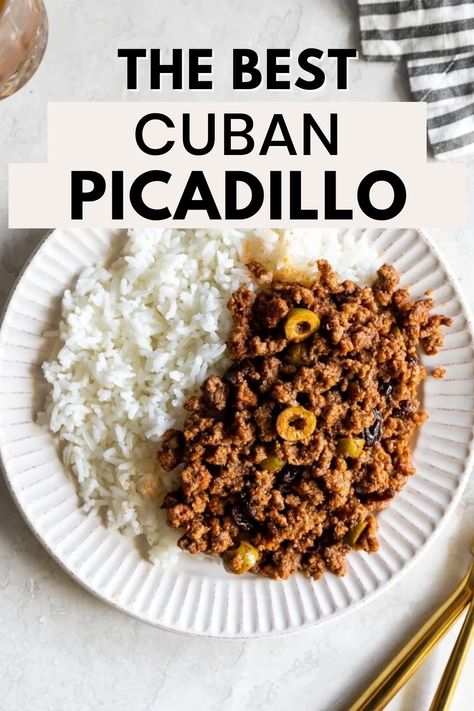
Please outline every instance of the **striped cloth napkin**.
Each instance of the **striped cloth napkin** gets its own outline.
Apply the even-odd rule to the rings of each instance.
[[[435,156],[441,159],[461,158],[474,152],[474,0],[358,0],[363,55],[370,60],[406,60],[411,91],[414,100],[427,102],[428,132],[431,147]]]

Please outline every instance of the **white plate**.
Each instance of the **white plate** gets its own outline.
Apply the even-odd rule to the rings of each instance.
[[[415,453],[416,475],[379,518],[381,548],[376,554],[350,553],[348,574],[342,579],[328,574],[320,581],[312,581],[298,575],[283,583],[251,576],[231,577],[217,564],[188,556],[165,570],[142,559],[132,539],[105,528],[97,516],[86,516],[81,512],[73,482],[61,462],[53,436],[35,423],[35,413],[42,405],[46,390],[39,364],[50,355],[55,345],[44,333],[57,327],[61,295],[85,266],[107,259],[124,237],[120,233],[103,230],[53,231],[33,256],[14,289],[0,331],[0,450],[8,485],[23,516],[51,555],[81,584],[107,602],[144,621],[177,632],[218,637],[248,637],[285,633],[323,622],[363,603],[395,581],[414,563],[459,499],[468,475],[473,451],[474,399],[474,352],[470,321],[454,280],[425,235],[414,230],[368,231],[381,259],[396,265],[403,285],[411,285],[411,295],[421,297],[428,288],[433,290],[438,310],[454,318],[443,351],[428,360],[428,368],[445,367],[448,372],[444,380],[428,379],[424,387],[424,405],[430,417],[418,436]]]

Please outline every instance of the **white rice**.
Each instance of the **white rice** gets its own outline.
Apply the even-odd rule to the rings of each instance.
[[[83,270],[73,290],[65,291],[59,329],[61,348],[55,360],[42,366],[51,390],[45,412],[40,417],[61,440],[63,460],[75,476],[85,512],[104,511],[109,525],[138,534],[144,534],[148,542],[150,560],[163,562],[174,557],[176,534],[168,528],[159,505],[164,494],[173,484],[171,476],[157,473],[156,456],[159,440],[167,428],[182,425],[185,414],[182,406],[186,398],[195,393],[208,373],[223,372],[226,366],[225,343],[231,321],[225,305],[230,295],[241,283],[254,287],[243,261],[253,255],[275,267],[290,267],[315,273],[314,259],[327,258],[341,276],[364,284],[373,274],[376,252],[363,240],[356,241],[350,233],[312,229],[285,231],[188,230],[148,229],[132,230],[119,258],[108,268],[97,266]]]

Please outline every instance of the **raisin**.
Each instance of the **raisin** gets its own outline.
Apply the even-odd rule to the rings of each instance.
[[[385,396],[388,397],[392,394],[393,390],[393,385],[391,382],[381,381],[379,384],[379,393]]]
[[[407,399],[400,402],[398,407],[394,408],[392,412],[393,416],[398,417],[402,419],[408,419],[413,412],[413,404],[411,399]]]
[[[381,503],[387,501],[391,499],[395,496],[396,492],[392,487],[390,487],[382,492],[367,494],[369,495],[361,495],[360,497],[361,501],[365,504]]]
[[[256,522],[252,514],[251,506],[246,492],[240,494],[232,506],[231,509],[232,516],[239,529],[245,532],[250,533],[254,531],[256,527]]]
[[[382,433],[382,426],[383,418],[379,410],[377,408],[373,409],[374,419],[373,424],[363,430],[363,437],[368,445],[371,446],[380,442],[381,437]]]
[[[280,475],[279,479],[277,483],[277,487],[283,495],[289,492],[292,484],[296,482],[297,479],[299,479],[301,473],[299,468],[295,466],[287,466]]]

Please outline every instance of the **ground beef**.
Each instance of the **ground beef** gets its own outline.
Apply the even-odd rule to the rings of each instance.
[[[166,433],[158,459],[166,471],[183,464],[180,487],[165,499],[169,525],[182,531],[179,546],[192,553],[200,552],[223,556],[244,541],[257,548],[259,557],[251,572],[283,580],[298,571],[317,579],[326,571],[342,576],[346,569],[345,558],[351,547],[371,552],[378,550],[376,512],[387,506],[413,473],[410,444],[414,432],[427,416],[420,409],[418,390],[427,373],[419,361],[418,352],[436,353],[443,343],[442,326],[450,325],[450,318],[431,314],[432,299],[411,300],[407,290],[398,288],[398,273],[389,265],[382,266],[372,287],[360,287],[350,281],[340,282],[328,263],[319,261],[319,278],[311,285],[271,280],[265,270],[253,262],[252,272],[263,279],[257,295],[242,286],[232,296],[228,305],[234,324],[227,343],[232,364],[223,377],[211,376],[203,383],[201,396],[189,399],[185,406],[190,412],[182,433],[175,430]],[[297,354],[285,334],[285,320],[293,308],[312,309],[320,318],[320,328],[306,338]],[[316,424],[309,435],[298,441],[289,441],[278,434],[277,417],[289,407],[303,407]],[[352,457],[340,447],[345,438],[363,444],[359,454]],[[269,457],[280,460],[281,467],[271,472],[265,464]],[[242,558],[236,557],[227,569],[235,570]],[[437,367],[432,374],[439,379],[445,371]]]
[[[159,455],[159,462],[165,471],[171,471],[177,467],[181,463],[184,452],[184,437],[181,431],[170,429],[165,434],[162,441],[162,449]]]
[[[224,410],[227,403],[228,393],[228,389],[224,382],[217,376],[211,376],[207,378],[202,387],[202,395],[206,405],[210,408],[214,408],[219,411]]]

